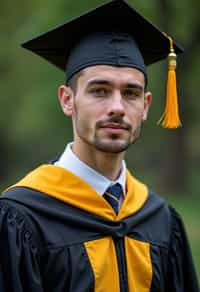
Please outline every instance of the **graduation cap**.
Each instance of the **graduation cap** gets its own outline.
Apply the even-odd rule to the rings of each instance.
[[[176,65],[176,55],[184,51],[178,44],[174,43],[172,39],[162,32],[123,0],[113,0],[63,24],[43,34],[23,43],[21,46],[27,49],[42,57],[65,72],[67,81],[75,74],[86,67],[97,65],[105,65],[132,67],[142,71],[147,81],[146,66],[166,58],[169,58],[167,93],[166,104],[165,110],[159,122],[165,127],[170,128],[175,128],[181,125],[178,110],[178,103],[176,89],[176,77],[175,73]]]

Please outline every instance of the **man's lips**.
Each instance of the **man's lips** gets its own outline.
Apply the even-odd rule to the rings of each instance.
[[[106,131],[113,133],[120,133],[124,131],[128,131],[129,129],[129,127],[127,125],[115,123],[106,123],[108,124],[101,125],[100,128],[105,130]]]
[[[100,128],[104,128],[117,129],[128,130],[129,128],[129,126],[124,124],[114,123],[108,123],[101,125]]]

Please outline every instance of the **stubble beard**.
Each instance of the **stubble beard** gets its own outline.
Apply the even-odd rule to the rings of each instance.
[[[98,133],[98,127],[96,124],[94,138],[92,139],[87,138],[87,133],[89,130],[89,126],[88,128],[86,123],[84,128],[84,122],[79,119],[79,115],[77,109],[76,104],[74,104],[75,111],[76,113],[75,120],[75,124],[76,132],[80,139],[90,146],[97,149],[99,151],[106,153],[114,154],[118,154],[124,152],[139,139],[141,131],[142,123],[142,121],[133,132],[132,128],[131,126],[128,130],[130,134],[127,140],[121,139],[120,140],[119,135],[115,134],[110,135],[109,139],[102,138]]]
[[[80,121],[76,120],[76,131],[80,139],[90,146],[91,146],[99,151],[106,153],[114,154],[118,154],[124,152],[139,139],[141,131],[141,124],[136,128],[134,132],[130,132],[130,136],[126,140],[119,137],[119,135],[115,134],[110,135],[110,137],[108,138],[101,137],[98,133],[98,129],[95,130],[94,138],[90,139],[84,134],[88,132],[87,131],[86,128],[84,131],[83,126],[84,125],[80,125]]]
[[[96,133],[93,144],[96,149],[102,152],[107,153],[111,153],[115,154],[120,153],[126,151],[129,147],[131,143],[130,139],[128,140],[122,140],[117,137],[117,135],[111,135],[109,139],[102,138],[97,135],[97,133]]]
[[[141,124],[134,132],[130,134],[130,136],[127,140],[123,140],[118,137],[118,135],[114,134],[110,136],[110,138],[106,141],[97,135],[95,135],[94,142],[94,146],[99,150],[106,153],[111,153],[115,154],[124,152],[139,139],[141,130]]]

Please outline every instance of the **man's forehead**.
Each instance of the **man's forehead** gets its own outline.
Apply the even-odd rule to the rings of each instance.
[[[88,84],[94,84],[95,82],[100,83],[99,81],[107,81],[111,83],[120,83],[118,84],[125,83],[137,83],[140,85],[144,85],[145,83],[145,78],[143,73],[139,70],[135,68],[124,67],[120,67],[108,65],[94,65],[96,66],[92,66],[85,68],[80,76],[80,80],[87,83]]]

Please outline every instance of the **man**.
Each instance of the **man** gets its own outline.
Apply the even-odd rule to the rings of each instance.
[[[64,114],[72,118],[74,138],[59,159],[49,164],[45,164],[30,173],[22,180],[4,192],[0,200],[0,292],[36,292],[45,291],[60,292],[116,291],[146,292],[153,291],[198,292],[198,287],[189,247],[180,217],[173,208],[169,207],[165,201],[150,191],[147,186],[135,179],[126,168],[124,157],[127,148],[138,139],[142,123],[147,117],[152,98],[151,92],[146,91],[147,77],[145,64],[149,64],[168,55],[168,39],[134,10],[123,1],[116,0],[102,6],[87,14],[26,43],[23,46],[37,53],[62,69],[66,68],[67,84],[59,87],[59,99]],[[145,38],[150,32],[153,43],[149,45]],[[176,53],[182,50],[175,44]],[[131,20],[134,27],[130,28]]]

